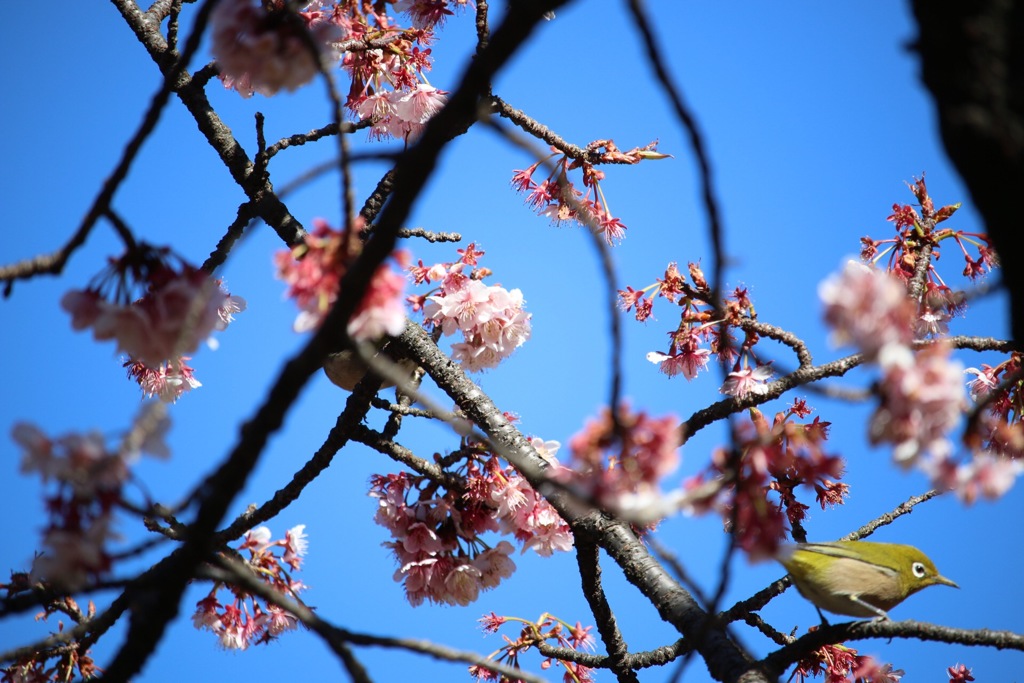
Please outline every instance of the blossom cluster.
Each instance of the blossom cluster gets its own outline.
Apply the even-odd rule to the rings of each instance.
[[[343,231],[333,229],[324,220],[316,220],[304,243],[290,250],[277,251],[274,259],[278,277],[288,285],[286,296],[293,299],[300,310],[294,324],[295,332],[305,332],[319,327],[339,296],[340,282],[357,251],[350,236]],[[396,336],[403,331],[406,321],[403,295],[405,278],[385,263],[379,266],[347,326],[348,335],[358,341],[378,340],[386,335]],[[408,256],[403,250],[392,255],[401,268]]]
[[[949,318],[964,310],[964,296],[950,289],[939,277],[934,265],[940,241],[953,238],[969,263],[963,274],[973,278],[998,264],[985,235],[937,227],[954,213],[958,205],[935,209],[922,177],[911,186],[921,210],[896,205],[890,218],[898,230],[895,238],[878,242],[865,238],[863,256],[878,261],[888,252],[890,256],[887,272],[850,261],[841,273],[825,281],[818,291],[826,307],[825,319],[833,328],[835,341],[856,346],[870,362],[878,363],[883,375],[877,387],[881,401],[870,421],[871,442],[894,444],[894,460],[905,466],[916,465],[926,472],[938,487],[954,490],[967,503],[981,495],[994,498],[1003,494],[1024,469],[1024,435],[1020,423],[1020,386],[1011,386],[994,395],[966,438],[973,455],[958,463],[949,433],[956,427],[968,405],[962,378],[965,371],[976,376],[968,385],[975,400],[996,388],[997,376],[1020,363],[1015,355],[995,369],[990,366],[966,369],[953,358],[950,346],[940,339],[915,352],[911,348],[920,337],[947,334]],[[932,248],[928,267],[923,270],[922,294],[915,300],[907,292],[915,276],[922,243]],[[980,254],[973,260],[963,243],[976,245]],[[892,242],[883,253],[876,252],[879,245]]]
[[[979,278],[998,266],[998,259],[987,234],[970,232],[939,226],[954,215],[961,204],[946,205],[936,209],[923,177],[908,185],[918,202],[918,208],[908,205],[893,204],[893,212],[886,220],[893,222],[896,233],[894,237],[878,241],[865,236],[861,240],[861,256],[863,260],[878,264],[888,255],[885,270],[906,285],[914,278],[918,263],[924,256],[921,252],[923,246],[930,248],[922,295],[913,303],[917,311],[913,326],[914,332],[918,337],[946,334],[951,317],[964,314],[966,299],[963,293],[951,289],[939,274],[935,265],[941,256],[940,245],[950,239],[956,244],[964,260],[963,275],[972,280]],[[972,250],[978,254],[975,258],[971,254]]]
[[[626,405],[620,405],[614,418],[610,409],[605,408],[597,419],[590,420],[569,442],[571,461],[569,467],[555,469],[553,476],[567,486],[575,495],[631,520],[648,520],[659,515],[644,512],[658,506],[661,496],[658,485],[661,479],[675,470],[679,463],[679,421],[675,416],[652,417],[643,412],[634,412]]]
[[[594,639],[590,632],[593,627],[583,627],[579,621],[572,625],[548,613],[543,614],[534,622],[522,618],[500,616],[492,612],[479,620],[485,633],[497,633],[502,626],[509,623],[521,623],[522,627],[518,639],[505,638],[506,644],[488,658],[519,668],[521,654],[540,642],[549,641],[553,647],[565,648],[577,651],[594,650]],[[569,660],[546,658],[541,665],[542,670],[549,669],[553,663],[562,666],[566,672],[562,680],[578,683],[592,683],[594,679],[593,670],[588,666]],[[470,673],[480,681],[494,680],[494,673],[481,666],[475,665],[470,667]]]
[[[524,551],[531,548],[540,555],[549,555],[556,550],[566,551],[572,547],[572,536],[567,525],[547,502],[539,495],[510,467],[503,468],[497,458],[472,447],[457,454],[466,458],[449,486],[444,487],[424,475],[403,473],[373,476],[370,495],[379,501],[375,521],[389,530],[393,540],[384,543],[394,554],[399,565],[393,578],[403,584],[409,603],[416,607],[426,600],[433,603],[466,605],[478,599],[480,591],[493,588],[514,572],[515,565],[510,556],[515,547],[504,539],[492,547],[480,536],[488,531],[514,535]]]
[[[193,624],[198,630],[207,629],[216,635],[221,646],[226,649],[243,650],[254,644],[266,644],[286,631],[295,629],[299,622],[294,615],[273,604],[264,605],[253,595],[236,585],[225,585],[217,583],[211,589],[207,596],[198,601],[193,616]],[[273,540],[269,528],[262,526],[247,532],[238,549],[239,553],[248,553],[246,563],[256,577],[289,599],[298,600],[298,593],[307,586],[290,575],[299,570],[308,548],[305,525],[298,525],[286,531],[284,539]],[[221,589],[229,589],[230,600],[223,604],[216,596]]]
[[[870,436],[874,443],[893,443],[895,460],[906,465],[914,463],[926,452],[939,461],[947,459],[953,450],[947,435],[955,427],[966,404],[962,378],[963,366],[951,358],[951,349],[939,340],[916,353],[909,348],[914,338],[914,320],[918,309],[907,296],[905,286],[896,278],[885,272],[851,261],[842,272],[821,284],[820,295],[826,307],[825,319],[833,327],[835,340],[854,344],[870,361],[878,364],[884,374],[879,389],[882,400],[870,422]]]
[[[150,403],[136,419],[135,426],[117,447],[109,448],[106,438],[98,432],[72,433],[52,439],[34,425],[20,421],[13,427],[12,437],[23,449],[21,468],[22,473],[36,473],[44,483],[54,482],[54,490],[45,498],[49,520],[42,537],[43,552],[37,556],[31,571],[31,581],[43,581],[71,592],[108,573],[114,560],[108,544],[116,539],[114,511],[123,498],[123,489],[130,477],[130,466],[143,453],[168,458],[169,451],[163,439],[169,426],[167,418]]]
[[[331,13],[317,10],[318,2],[309,3],[302,11],[293,11],[286,0],[220,0],[211,15],[212,49],[225,87],[232,88],[248,99],[256,92],[269,97],[281,90],[292,91],[312,80],[320,69],[317,58],[326,65],[336,62],[340,56],[335,45],[345,37],[342,29],[333,19]]]
[[[454,12],[449,7],[463,8],[469,0],[402,0],[389,6],[393,12],[407,14],[412,25],[403,29],[382,3],[375,5],[354,0],[308,2],[297,11],[285,0],[221,0],[211,16],[213,50],[224,85],[249,98],[255,91],[269,97],[282,90],[291,91],[311,81],[320,70],[339,62],[352,79],[345,105],[359,120],[370,122],[370,138],[393,138],[408,141],[417,136],[427,121],[445,105],[447,93],[427,83],[424,73],[431,69],[431,48],[435,28]]]
[[[689,283],[675,262],[670,262],[663,277],[639,290],[629,286],[618,292],[620,306],[624,312],[634,311],[636,321],[645,322],[652,318],[655,298],[662,298],[680,308],[679,324],[668,332],[669,342],[667,352],[651,351],[646,356],[647,360],[657,365],[661,372],[671,377],[681,374],[688,380],[692,380],[702,371],[706,370],[713,354],[723,365],[732,367],[719,392],[736,397],[765,394],[768,389],[767,382],[773,374],[770,365],[760,361],[754,348],[760,337],[752,330],[746,331],[742,343],[737,342],[730,330],[746,319],[752,319],[753,305],[745,288],[737,287],[725,298],[723,315],[715,316],[711,303],[712,294],[699,263],[688,263]]]
[[[488,269],[478,267],[478,260],[484,253],[472,243],[459,251],[460,259],[453,263],[439,263],[428,267],[421,262],[409,269],[417,284],[438,282],[439,286],[431,293],[409,297],[415,311],[422,309],[425,323],[439,328],[446,337],[460,332],[463,340],[452,344],[452,358],[468,371],[474,372],[495,367],[528,339],[531,333],[530,314],[524,310],[525,301],[519,289],[508,290],[499,285],[485,285],[481,279],[490,274]]]
[[[563,153],[555,163],[550,160],[560,154],[556,148],[552,148],[554,153],[525,169],[514,171],[511,183],[516,192],[526,193],[528,204],[541,215],[549,218],[556,224],[573,221],[603,236],[607,243],[613,244],[622,240],[625,234],[626,226],[612,214],[600,183],[606,175],[595,164],[635,164],[645,159],[665,159],[668,155],[655,152],[657,141],[622,153],[610,139],[594,141],[586,147],[584,159],[573,159]],[[585,193],[577,189],[569,179],[569,171],[581,168],[583,186],[587,189]],[[552,169],[547,178],[538,183],[532,177],[544,163],[550,163]]]
[[[1004,361],[994,366],[983,364],[981,368],[967,368],[964,372],[976,376],[967,384],[972,400],[982,407],[976,420],[970,427],[964,439],[974,452],[974,457],[967,463],[956,465],[948,460],[936,464],[933,473],[935,479],[955,491],[966,503],[974,502],[979,496],[990,499],[1000,498],[1009,489],[1024,470],[1024,424],[1020,421],[1024,411],[1024,380],[1005,382],[1009,378],[1018,375],[1022,366],[1022,354],[1015,351]]]
[[[906,673],[901,669],[894,669],[890,663],[882,663],[870,656],[858,654],[857,650],[842,644],[829,644],[821,647],[799,661],[791,678],[799,683],[805,683],[809,677],[824,676],[825,683],[898,683]]]
[[[147,396],[157,396],[165,402],[173,402],[184,392],[201,385],[193,376],[193,369],[185,363],[204,340],[208,340],[213,332],[224,330],[234,319],[234,314],[246,310],[245,300],[228,292],[220,281],[171,254],[169,250],[142,244],[119,257],[84,290],[71,290],[61,299],[61,305],[72,317],[72,327],[77,330],[91,328],[96,340],[116,340],[118,350],[128,355],[129,376],[138,382]]]
[[[844,474],[845,464],[842,458],[824,450],[830,424],[816,419],[803,423],[796,420],[808,417],[811,411],[804,401],[796,400],[789,408],[776,414],[772,424],[756,409],[750,409],[751,422],[739,426],[735,451],[717,450],[707,471],[688,480],[682,488],[688,495],[683,499],[690,510],[698,513],[712,508],[721,515],[725,524],[733,533],[737,544],[752,559],[773,557],[791,530],[798,528],[807,516],[808,506],[797,499],[796,490],[800,486],[812,488],[820,508],[842,504],[848,493],[848,486],[838,481]]]
[[[348,51],[341,62],[352,80],[345,106],[361,121],[370,121],[370,139],[393,138],[407,142],[419,135],[426,122],[443,107],[447,100],[447,92],[432,86],[424,75],[432,66],[430,43],[433,39],[435,27],[440,26],[453,12],[449,7],[463,8],[468,0],[403,0],[392,7],[395,12],[407,13],[413,25],[404,29],[400,27],[396,18],[378,12],[366,3],[339,3],[335,13],[351,40],[364,40],[373,36],[387,47]]]

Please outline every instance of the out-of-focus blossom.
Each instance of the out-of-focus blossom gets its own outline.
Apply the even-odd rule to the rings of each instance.
[[[875,359],[887,344],[908,345],[913,339],[914,324],[916,317],[916,305],[908,298],[905,286],[897,279],[883,272],[854,261],[849,261],[840,274],[831,276],[819,286],[819,295],[826,307],[825,320],[833,328],[833,339],[837,345],[853,344],[870,359]]]
[[[910,465],[920,454],[929,453],[942,460],[949,455],[952,446],[946,435],[958,422],[965,406],[962,363],[951,359],[948,345],[935,343],[914,354],[909,348],[897,345],[886,345],[878,360],[884,374],[880,387],[883,401],[870,420],[870,436],[873,443],[887,442],[895,444],[894,458],[903,465]]]
[[[280,250],[275,256],[278,277],[288,285],[286,296],[294,299],[300,310],[293,328],[299,333],[319,327],[339,296],[339,285],[352,257],[344,244],[345,234],[332,228],[323,220],[317,220],[311,233],[307,235],[305,243],[291,250]],[[406,322],[403,294],[405,279],[384,262],[378,268],[370,282],[368,288],[348,323],[347,332],[356,341],[375,341],[386,335],[396,336],[401,334]],[[405,251],[398,251],[393,256],[400,267],[404,267],[408,257]]]
[[[673,415],[654,419],[643,412],[634,412],[627,406],[620,406],[615,421],[606,407],[597,419],[591,420],[570,440],[571,466],[554,471],[553,476],[584,500],[592,500],[608,510],[619,513],[628,510],[635,512],[642,507],[656,504],[661,479],[675,469],[679,462],[679,422]]]
[[[321,12],[293,12],[285,7],[285,0],[220,0],[211,15],[212,50],[225,86],[236,90],[244,97],[250,97],[255,91],[269,97],[281,90],[292,91],[313,79],[320,69],[310,44],[316,45],[321,61],[326,65],[337,61],[339,57],[335,44],[345,38],[342,29]]]
[[[159,369],[167,363],[192,354],[216,330],[223,330],[232,319],[234,313],[245,310],[245,301],[240,297],[230,295],[220,281],[184,263],[179,271],[165,264],[149,272],[145,279],[134,284],[146,288],[145,296],[135,301],[127,302],[109,301],[96,289],[69,291],[62,299],[61,306],[72,315],[72,324],[75,329],[92,328],[95,340],[115,339],[119,350],[150,369]],[[126,273],[116,273],[119,265],[130,266],[126,259],[115,263],[115,276],[123,277]]]
[[[23,449],[22,472],[38,473],[44,484],[51,484],[53,491],[46,495],[45,504],[49,519],[42,536],[42,551],[33,562],[32,579],[47,582],[66,590],[78,590],[90,580],[106,574],[112,566],[114,556],[108,545],[119,538],[113,529],[115,508],[122,500],[122,491],[130,476],[129,466],[143,453],[164,457],[170,454],[164,439],[169,423],[159,403],[143,407],[131,428],[117,448],[108,447],[107,440],[100,432],[72,433],[52,439],[35,425],[17,422],[12,431],[12,437]]]

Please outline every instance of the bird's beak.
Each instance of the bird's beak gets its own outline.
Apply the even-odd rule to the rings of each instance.
[[[950,586],[956,588],[960,588],[957,583],[941,575],[937,575],[934,580],[934,583],[939,584]]]

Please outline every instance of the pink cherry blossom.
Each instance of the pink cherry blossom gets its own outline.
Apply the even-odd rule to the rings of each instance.
[[[215,330],[223,330],[233,318],[233,314],[245,309],[245,299],[230,295],[219,281],[209,277],[205,272],[184,264],[179,271],[165,265],[153,270],[146,281],[136,283],[147,288],[145,295],[136,301],[124,304],[107,301],[95,290],[71,290],[62,299],[62,307],[72,314],[72,325],[77,329],[92,327],[96,340],[115,339],[119,349],[134,360],[152,369],[158,369],[169,361],[192,354]],[[127,258],[117,262],[128,267]]]
[[[79,528],[50,528],[44,533],[43,542],[44,552],[34,560],[31,574],[35,580],[43,580],[69,590],[75,590],[85,585],[88,579],[106,572],[111,567],[112,559],[107,550],[108,542],[117,538],[112,529],[112,518],[108,513],[90,520],[84,520]]]
[[[769,365],[762,365],[752,368],[743,368],[730,372],[726,380],[720,389],[720,393],[740,397],[750,394],[761,395],[767,393],[768,389],[766,383],[773,373]]]
[[[982,370],[972,367],[963,370],[965,374],[974,374],[976,378],[967,383],[972,400],[977,401],[980,397],[984,397],[999,385],[995,375],[995,368],[987,364],[982,364]]]
[[[465,606],[473,602],[478,598],[481,586],[482,572],[471,564],[461,564],[453,568],[444,578],[445,602]]]
[[[488,548],[473,560],[473,565],[480,573],[480,585],[485,589],[496,587],[502,579],[510,578],[515,570],[515,564],[510,556],[514,549],[510,542],[502,540],[493,548]]]
[[[711,350],[697,347],[681,350],[674,355],[670,355],[655,351],[649,352],[646,356],[647,360],[659,366],[660,371],[671,377],[681,373],[686,379],[691,380],[696,377],[699,372],[706,369],[710,358]]]
[[[140,362],[129,359],[123,364],[127,369],[128,376],[139,384],[145,397],[156,397],[165,403],[174,403],[185,393],[203,385],[194,376],[194,369],[185,362],[191,358],[185,356],[162,364],[156,368],[152,368]]]
[[[464,369],[473,372],[495,367],[530,338],[531,330],[531,316],[523,308],[525,304],[521,290],[509,290],[497,285],[488,286],[478,279],[469,278],[462,272],[469,263],[461,261],[453,264],[447,264],[447,273],[440,279],[442,283],[438,293],[427,297],[423,310],[425,322],[439,327],[446,336],[461,333],[463,341],[452,344],[452,356]],[[432,279],[439,279],[438,266],[430,269]],[[465,257],[474,261],[481,252]]]
[[[239,586],[226,586],[215,584],[208,595],[197,601],[192,624],[198,629],[210,630],[217,637],[219,644],[227,649],[243,650],[254,644],[267,643],[286,631],[296,629],[298,621],[297,617],[273,605],[265,604]],[[294,600],[306,586],[291,575],[301,569],[301,559],[309,549],[304,525],[299,524],[286,531],[284,538],[275,540],[269,527],[261,526],[247,531],[237,549],[240,555],[248,555],[247,561],[256,577],[273,589]],[[222,604],[217,598],[218,590],[228,589],[229,602]]]
[[[220,0],[211,16],[213,43],[211,49],[217,61],[225,86],[236,89],[243,97],[249,97],[256,91],[268,97],[283,89],[291,91],[312,80],[320,69],[303,33],[307,32],[320,51],[320,58],[325,64],[337,61],[339,55],[334,45],[345,37],[340,27],[318,12],[294,14],[283,6],[283,0]]]
[[[870,359],[874,359],[886,344],[909,344],[913,339],[914,322],[916,318],[916,307],[907,295],[905,286],[897,279],[882,271],[871,268],[855,261],[849,261],[840,274],[831,276],[819,286],[819,295],[826,307],[825,320],[833,329],[833,338],[836,344],[853,344]]]
[[[419,83],[412,91],[394,94],[398,97],[392,97],[393,116],[402,121],[408,128],[405,137],[418,135],[424,124],[442,108],[447,100],[447,93],[432,86],[424,83]]]
[[[307,235],[305,244],[290,250],[279,251],[275,256],[277,275],[289,286],[285,296],[294,299],[300,310],[293,328],[299,333],[319,327],[339,296],[339,286],[351,259],[344,244],[345,234],[332,228],[323,220],[316,220],[313,231]],[[378,267],[363,297],[349,321],[346,332],[357,341],[377,340],[386,335],[396,336],[403,331],[406,321],[403,293],[405,278],[385,263]],[[404,267],[408,258],[406,252],[399,250],[392,257],[399,267]]]
[[[957,424],[965,406],[964,387],[961,379],[964,371],[961,363],[950,358],[950,349],[946,344],[935,343],[916,353],[903,346],[891,345],[884,348],[879,358],[884,374],[881,384],[882,402],[871,419],[870,436],[873,443],[888,442],[895,444],[894,457],[898,463],[907,464],[915,461],[919,455],[927,452],[944,459],[950,452],[952,446],[946,435]]]
[[[571,467],[555,471],[553,476],[583,497],[596,500],[598,504],[618,513],[626,508],[635,510],[650,503],[655,503],[660,493],[658,486],[662,478],[676,468],[679,462],[679,421],[674,417],[651,418],[643,412],[634,413],[626,405],[619,408],[616,422],[612,422],[610,410],[604,409],[598,419],[591,420],[570,441]]]

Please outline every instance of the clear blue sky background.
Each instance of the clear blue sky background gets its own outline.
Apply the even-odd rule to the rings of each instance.
[[[732,258],[727,284],[748,286],[762,319],[806,338],[818,362],[846,353],[828,347],[816,292],[818,283],[857,250],[860,236],[889,237],[889,207],[913,199],[903,183],[924,170],[937,203],[966,202],[954,225],[978,228],[968,196],[941,149],[930,102],[919,84],[908,9],[903,3],[799,2],[751,6],[651,2],[659,37],[708,140]],[[54,250],[70,237],[161,81],[153,64],[109,3],[63,3],[42,17],[37,6],[11,2],[0,5],[0,49],[7,73],[0,118],[6,146],[0,162],[0,195],[7,214],[0,263]],[[606,400],[609,377],[604,294],[592,247],[578,228],[552,228],[507,187],[512,171],[532,162],[485,130],[475,130],[453,143],[409,224],[463,234],[483,247],[495,282],[523,289],[533,318],[534,338],[503,366],[478,378],[501,408],[519,413],[524,432],[566,442]],[[622,286],[652,283],[669,261],[711,260],[690,148],[647,69],[620,1],[592,0],[559,12],[496,84],[495,92],[578,145],[609,136],[624,150],[657,138],[671,160],[607,169],[606,196],[630,230],[615,254]],[[275,534],[305,522],[310,539],[306,601],[343,628],[375,634],[429,638],[484,654],[501,645],[500,637],[482,638],[474,620],[486,612],[535,618],[543,611],[590,624],[570,554],[545,560],[523,555],[515,576],[468,608],[407,607],[366,492],[369,474],[397,467],[362,447],[348,447],[298,501],[270,524]],[[12,297],[0,304],[1,430],[28,419],[52,435],[95,428],[114,435],[139,408],[139,390],[124,379],[112,346],[73,331],[57,303],[66,289],[83,286],[121,246],[102,224],[70,261],[63,277],[16,283]],[[203,386],[173,407],[170,462],[143,462],[136,474],[156,499],[173,503],[222,460],[289,356],[305,342],[290,330],[295,311],[272,272],[271,256],[281,246],[273,232],[259,225],[236,251],[222,272],[232,292],[248,298],[249,308],[223,336],[219,351],[202,350],[193,361]],[[1019,486],[1000,502],[966,508],[950,497],[933,501],[878,532],[875,539],[919,544],[962,589],[931,588],[894,610],[893,616],[962,627],[1023,630],[1020,561],[1024,492]],[[243,196],[175,99],[115,199],[115,207],[142,238],[173,247],[199,264],[229,224]],[[326,648],[312,635],[291,633],[269,647],[226,653],[188,623],[192,607],[207,589],[197,585],[139,681],[212,680],[254,671],[267,678],[344,676]],[[848,407],[799,391],[833,425],[832,448],[849,459],[850,504],[831,512],[814,511],[806,527],[813,540],[835,539],[929,487],[924,476],[895,469],[887,449],[867,447],[864,437],[869,406]],[[345,402],[346,394],[317,375],[273,441],[232,514],[267,499],[318,447]],[[718,373],[690,382],[662,377],[643,355],[664,347],[671,311],[662,305],[660,319],[641,325],[626,320],[626,393],[638,408],[685,417],[717,399]],[[251,156],[254,150],[253,114],[263,111],[269,140],[325,125],[330,116],[320,83],[280,98],[243,100],[214,81],[209,88],[214,104]],[[852,643],[908,672],[906,681],[940,681],[948,665],[966,661],[980,681],[1010,680],[1024,665],[1022,654],[908,641]],[[0,439],[2,570],[27,568],[42,524],[40,486],[18,474],[19,451],[6,435]],[[724,541],[719,521],[711,517],[665,522],[659,536],[705,587],[713,586]],[[654,648],[677,638],[610,562],[605,564],[607,591],[631,650]],[[374,680],[470,680],[463,668],[393,651],[359,650]],[[434,86],[450,89],[474,38],[471,16],[451,19],[435,49]],[[318,215],[338,223],[337,179],[331,176],[288,198],[293,213],[308,226]],[[278,187],[334,153],[332,142],[283,152],[272,165]],[[784,631],[816,624],[815,611],[791,590],[763,610],[766,618]],[[784,573],[777,566],[736,561],[726,602],[743,598]],[[980,302],[956,331],[1006,336],[1004,302]],[[724,434],[710,427],[685,446],[682,467],[667,485],[703,468]],[[401,438],[422,457],[455,447],[455,438],[442,427],[419,426]],[[57,625],[24,619],[0,621],[0,649],[41,637]],[[406,245],[425,262],[454,259],[455,246]],[[359,197],[371,191],[383,168],[368,163],[356,170]],[[763,638],[741,626],[736,630],[755,653],[770,650]],[[116,628],[95,651],[101,665],[122,635]],[[956,283],[961,265],[951,247],[941,263]],[[706,681],[702,663],[692,663],[684,680]],[[666,681],[669,670],[641,672],[643,681]],[[842,383],[863,386],[872,378],[864,373]],[[135,526],[124,523],[122,533],[137,539]],[[989,360],[966,355],[967,366]],[[780,365],[794,362],[779,348]]]

